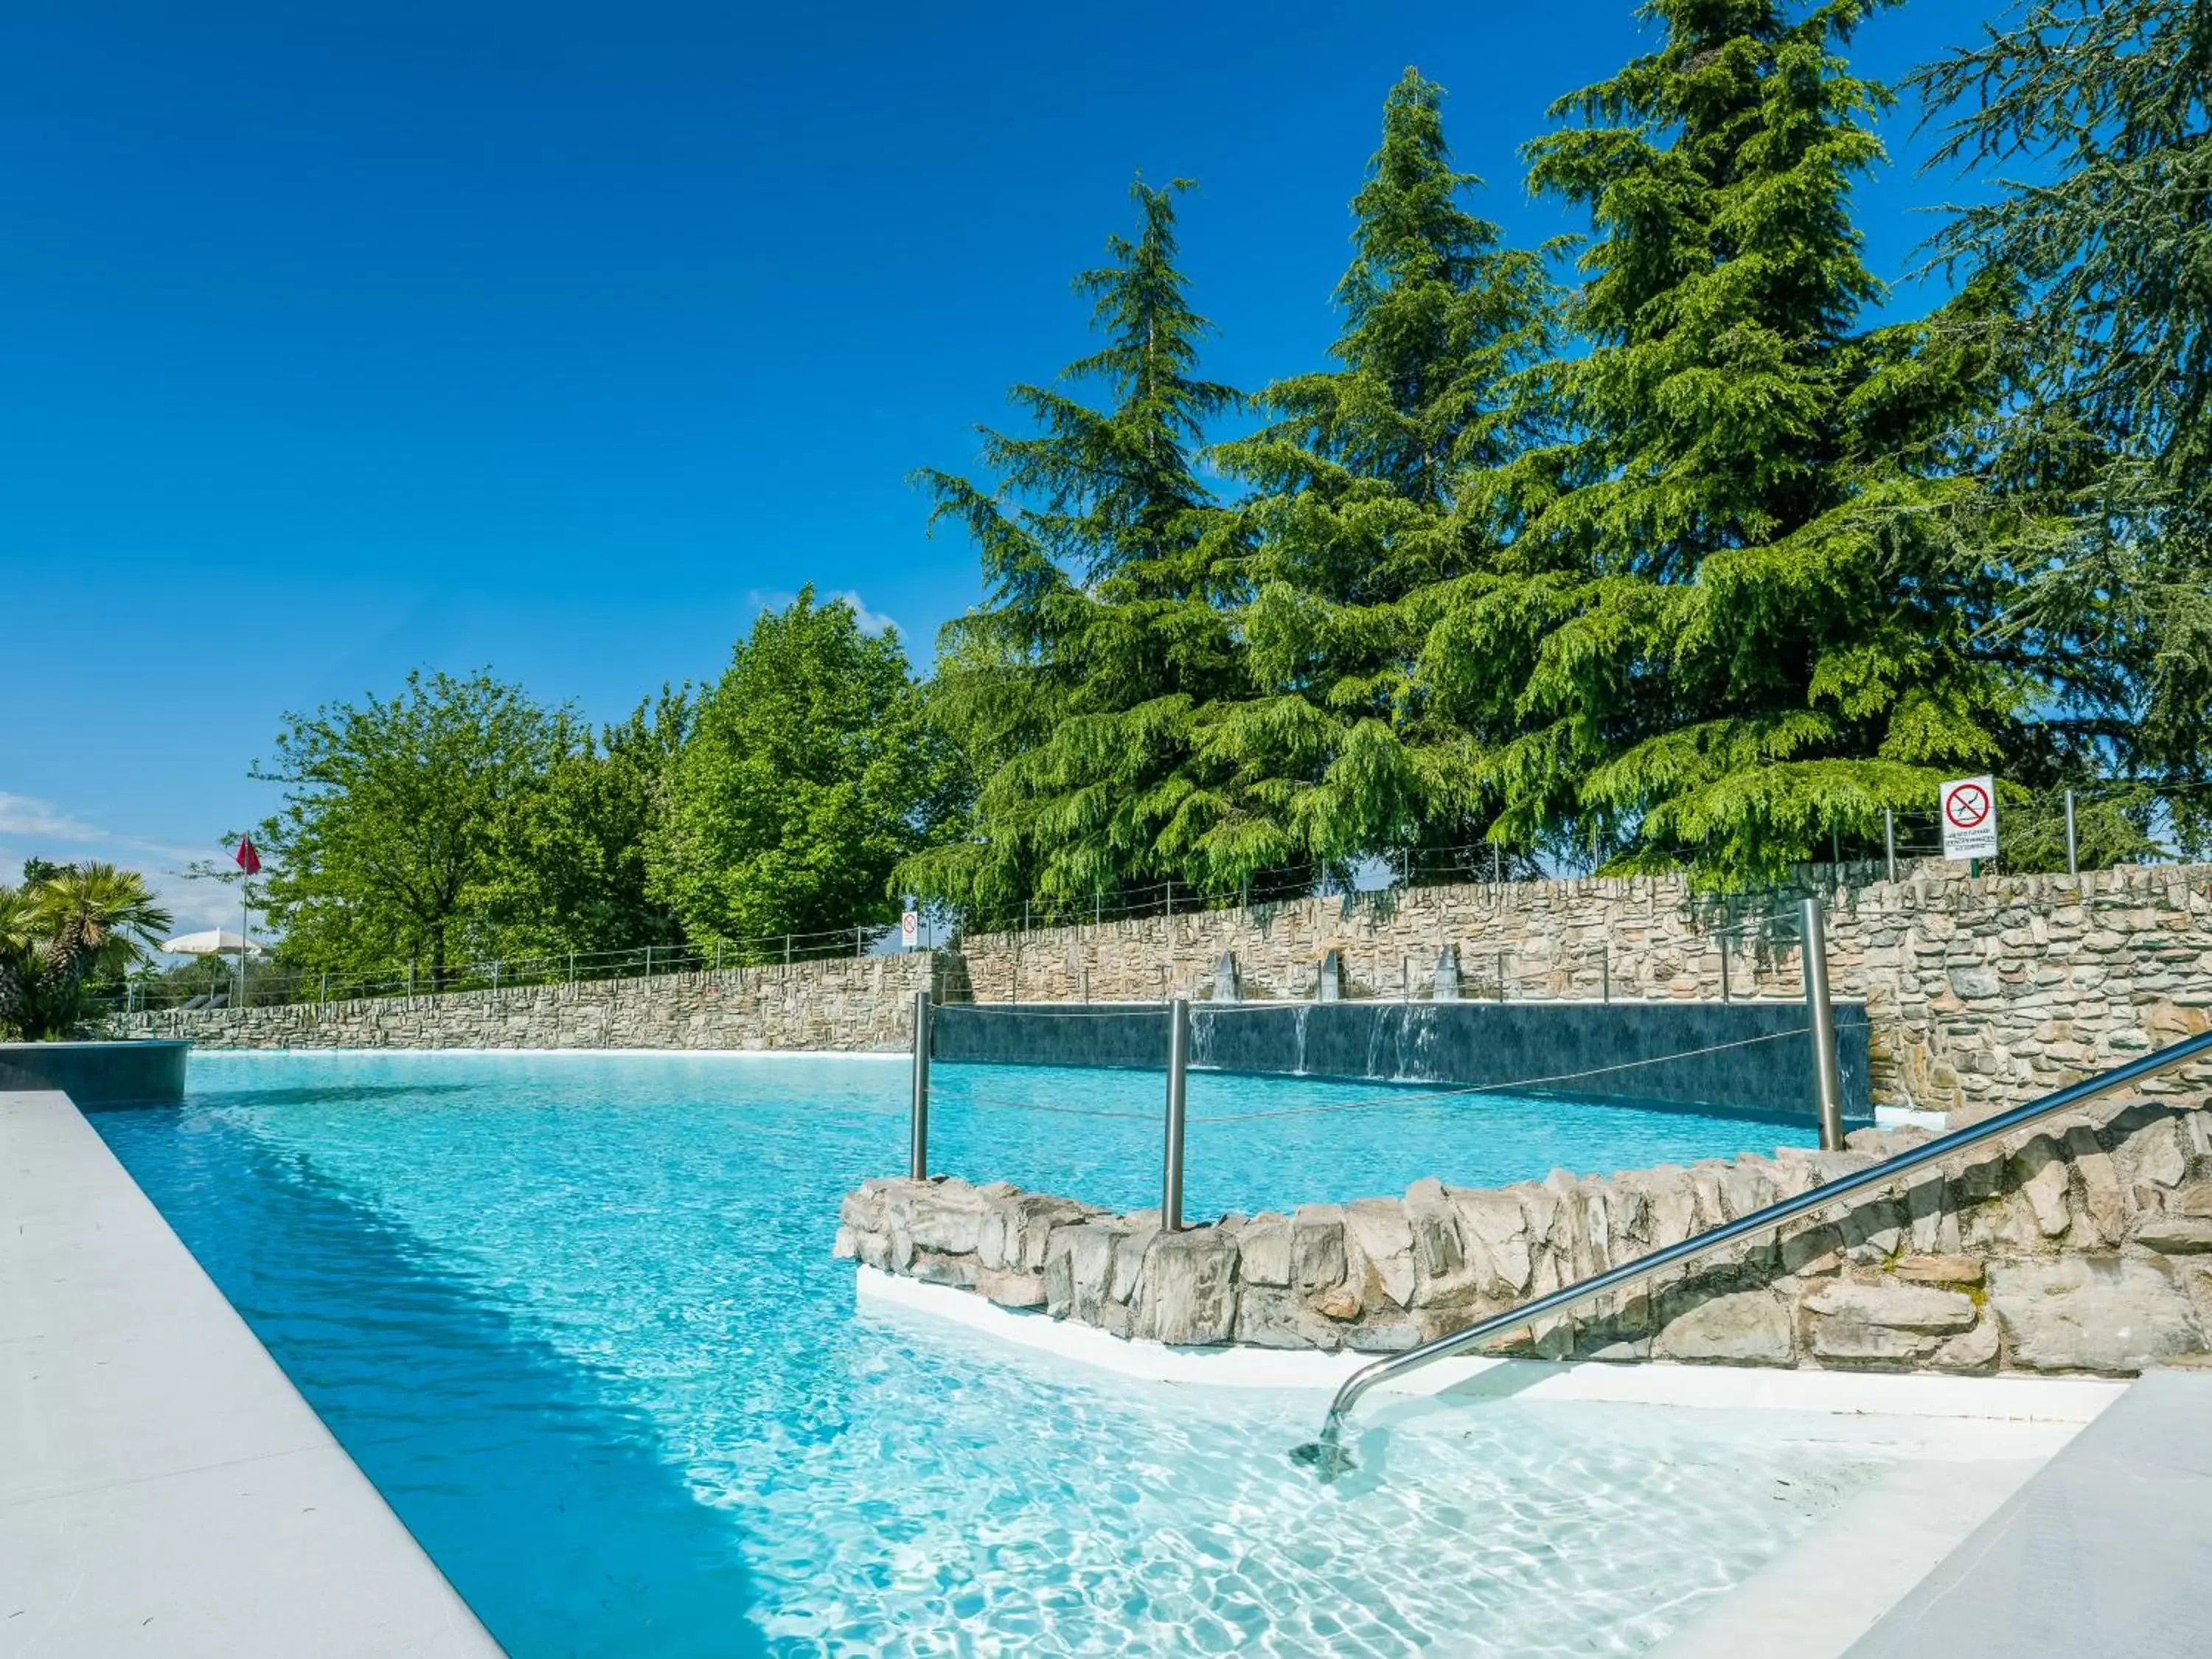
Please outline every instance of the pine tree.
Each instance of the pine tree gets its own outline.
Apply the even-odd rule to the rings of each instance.
[[[1306,860],[1339,872],[1357,856],[1455,835],[1473,806],[1463,731],[1434,720],[1412,667],[1419,642],[1408,599],[1493,569],[1510,534],[1491,479],[1528,441],[1527,406],[1513,383],[1549,352],[1557,301],[1541,254],[1504,247],[1498,226],[1468,211],[1463,198],[1481,181],[1453,167],[1442,121],[1443,90],[1409,67],[1385,99],[1382,143],[1352,202],[1355,255],[1334,294],[1345,321],[1330,368],[1275,382],[1256,399],[1270,422],[1254,436],[1222,447],[1224,462],[1255,489],[1242,512],[1255,592],[1243,619],[1258,694],[1207,714],[1206,756],[1224,779],[1216,811],[1188,843],[1220,886]]]
[[[939,719],[958,734],[981,778],[969,834],[906,861],[894,878],[911,890],[994,915],[1034,897],[1046,911],[1087,914],[1097,900],[1143,884],[1191,878],[1176,853],[1180,824],[1203,793],[1191,770],[1194,712],[1243,680],[1225,605],[1237,592],[1214,526],[1221,512],[1197,471],[1207,421],[1237,407],[1237,393],[1198,377],[1199,349],[1210,325],[1190,305],[1176,258],[1175,200],[1189,181],[1155,188],[1139,179],[1131,189],[1140,218],[1136,236],[1109,238],[1109,262],[1076,278],[1104,345],[1063,370],[1059,387],[1018,385],[1009,396],[1036,428],[1025,436],[981,429],[988,486],[939,471],[918,475],[937,502],[931,520],[962,523],[981,550],[989,598],[945,630],[935,695]],[[1107,407],[1096,409],[1066,388],[1090,382],[1104,391]]]
[[[2212,799],[2189,787],[2212,777],[2212,9],[2181,0],[2039,0],[1981,43],[1916,75],[1930,118],[1946,122],[1939,159],[1996,170],[2026,163],[2037,175],[1956,212],[1933,250],[1948,268],[2018,289],[2017,337],[2027,360],[2021,394],[2007,410],[2004,466],[2013,485],[2047,495],[2067,513],[2071,533],[2034,569],[2016,608],[2020,629],[2057,636],[2049,659],[2074,670],[2067,687],[2077,765],[2121,769],[2169,784],[2166,807],[2185,842],[2212,847]]]
[[[1771,0],[1652,0],[1643,10],[1665,31],[1660,49],[1553,106],[1565,125],[1528,146],[1532,186],[1589,210],[1593,223],[1572,319],[1589,349],[1558,370],[1567,438],[1523,459],[1509,482],[1528,515],[1518,551],[1522,577],[1490,591],[1458,619],[1458,640],[1494,706],[1500,666],[1526,676],[1514,699],[1521,731],[1483,761],[1506,805],[1489,833],[1514,846],[1554,836],[1613,868],[1686,866],[1713,885],[1770,882],[1832,843],[1878,837],[1883,807],[1928,808],[1942,775],[2000,761],[2033,693],[2031,673],[1986,635],[2005,595],[2005,571],[1991,550],[2021,526],[1973,477],[1975,420],[2002,384],[1995,358],[1913,325],[1861,332],[1860,313],[1882,290],[1863,263],[1850,209],[1853,184],[1883,157],[1869,123],[1890,102],[1886,89],[1852,75],[1839,52],[1881,0],[1837,0],[1809,9]],[[1960,314],[1985,314],[1996,301],[1984,288],[1960,296]]]

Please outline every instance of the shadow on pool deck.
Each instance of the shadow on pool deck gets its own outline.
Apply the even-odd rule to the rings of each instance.
[[[703,1506],[657,1453],[645,1415],[610,1399],[591,1371],[516,1329],[509,1318],[437,1266],[434,1255],[295,1158],[277,1155],[240,1127],[222,1124],[190,1136],[175,1163],[132,1158],[133,1126],[171,1113],[156,1109],[88,1115],[210,1274],[463,1596],[515,1659],[556,1654],[747,1655],[767,1651],[750,1613],[757,1600],[732,1513]],[[301,1262],[343,1250],[352,1261],[352,1291],[343,1307],[318,1308]]]

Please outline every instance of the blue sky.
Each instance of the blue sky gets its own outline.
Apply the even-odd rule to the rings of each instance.
[[[1182,225],[1195,299],[1221,331],[1207,372],[1247,387],[1316,365],[1335,330],[1328,295],[1346,258],[1347,211],[1389,82],[1410,62],[1449,88],[1449,129],[1462,165],[1490,180],[1480,205],[1521,240],[1575,228],[1556,208],[1526,198],[1516,154],[1553,97],[1612,71],[1645,40],[1623,0],[1562,0],[1546,7],[1184,3],[1073,8],[989,3],[755,9],[721,4],[141,4],[15,0],[0,18],[0,872],[29,854],[110,856],[161,874],[270,809],[272,792],[246,776],[288,710],[393,687],[410,666],[491,667],[547,698],[612,717],[665,681],[713,676],[752,612],[811,581],[896,623],[924,664],[939,624],[977,597],[973,552],[955,536],[926,540],[911,469],[969,463],[974,422],[1000,419],[1010,381],[1045,378],[1087,347],[1068,280],[1127,220],[1130,174],[1196,177]],[[1889,124],[1898,164],[1863,198],[1871,263],[1899,276],[1948,181],[1914,178],[1909,108]],[[1972,34],[1990,5],[1919,0],[1875,21],[1855,57],[1863,72],[1891,76]],[[228,915],[228,896],[162,880],[188,919]]]

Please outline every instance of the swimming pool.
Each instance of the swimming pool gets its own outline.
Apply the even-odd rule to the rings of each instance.
[[[908,1313],[854,1312],[851,1267],[828,1255],[839,1194],[900,1158],[904,1071],[884,1061],[690,1055],[198,1054],[185,1107],[94,1113],[99,1130],[495,1634],[515,1654],[1638,1652],[1784,1547],[1899,1455],[1877,1437],[1807,1436],[1791,1417],[1576,1404],[1396,1407],[1385,1474],[1323,1487],[1281,1455],[1310,1432],[1317,1402],[1309,1392],[1188,1389],[1092,1375]],[[1706,1155],[1802,1138],[1760,1121],[1466,1099],[1193,1127],[1192,1212],[1389,1191],[1425,1173],[1468,1183]],[[1157,1077],[944,1067],[936,1090],[940,1166],[1121,1205],[1151,1201],[1157,1159]],[[1364,1099],[1374,1086],[1194,1076],[1192,1116]],[[1079,1120],[995,1103],[1019,1097],[1133,1114]]]

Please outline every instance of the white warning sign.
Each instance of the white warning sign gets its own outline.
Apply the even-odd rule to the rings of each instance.
[[[908,908],[903,911],[901,920],[901,939],[902,947],[910,951],[917,945],[919,939],[919,915],[915,909]]]
[[[1939,812],[1944,858],[1954,860],[1993,859],[1998,852],[1997,815],[1994,778],[1984,776],[1943,783],[1939,797]]]

